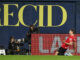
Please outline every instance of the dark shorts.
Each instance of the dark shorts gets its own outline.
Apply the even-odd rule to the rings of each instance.
[[[58,51],[59,52],[58,55],[64,55],[64,54],[67,49],[65,49],[61,47],[60,47]]]

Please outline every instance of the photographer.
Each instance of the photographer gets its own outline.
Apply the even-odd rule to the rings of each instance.
[[[14,55],[16,48],[15,44],[16,46],[15,41],[15,40],[13,36],[11,36],[10,39],[9,46],[8,44],[9,53],[10,55]]]

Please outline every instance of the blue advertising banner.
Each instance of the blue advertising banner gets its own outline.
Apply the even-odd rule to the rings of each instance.
[[[7,48],[10,36],[14,36],[16,39],[20,39],[25,37],[26,33],[29,29],[29,26],[33,24],[34,25],[37,27],[40,27],[40,33],[56,33],[60,34],[59,33],[63,34],[64,33],[68,33],[69,29],[74,28],[75,28],[76,24],[75,26],[75,18],[76,20],[75,16],[76,12],[75,11],[75,6],[76,6],[74,2],[71,3],[67,2],[63,3],[65,2],[0,2],[0,45],[4,45],[5,47],[6,48]]]

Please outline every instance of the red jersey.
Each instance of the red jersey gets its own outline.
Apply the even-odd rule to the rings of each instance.
[[[69,36],[65,42],[68,43],[77,41],[76,40],[74,36],[73,36]],[[65,49],[66,49],[71,45],[68,45],[64,43],[63,43],[61,47]]]

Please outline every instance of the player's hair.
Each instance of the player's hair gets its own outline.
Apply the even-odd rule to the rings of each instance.
[[[74,29],[69,29],[74,33],[75,35],[75,30]]]

